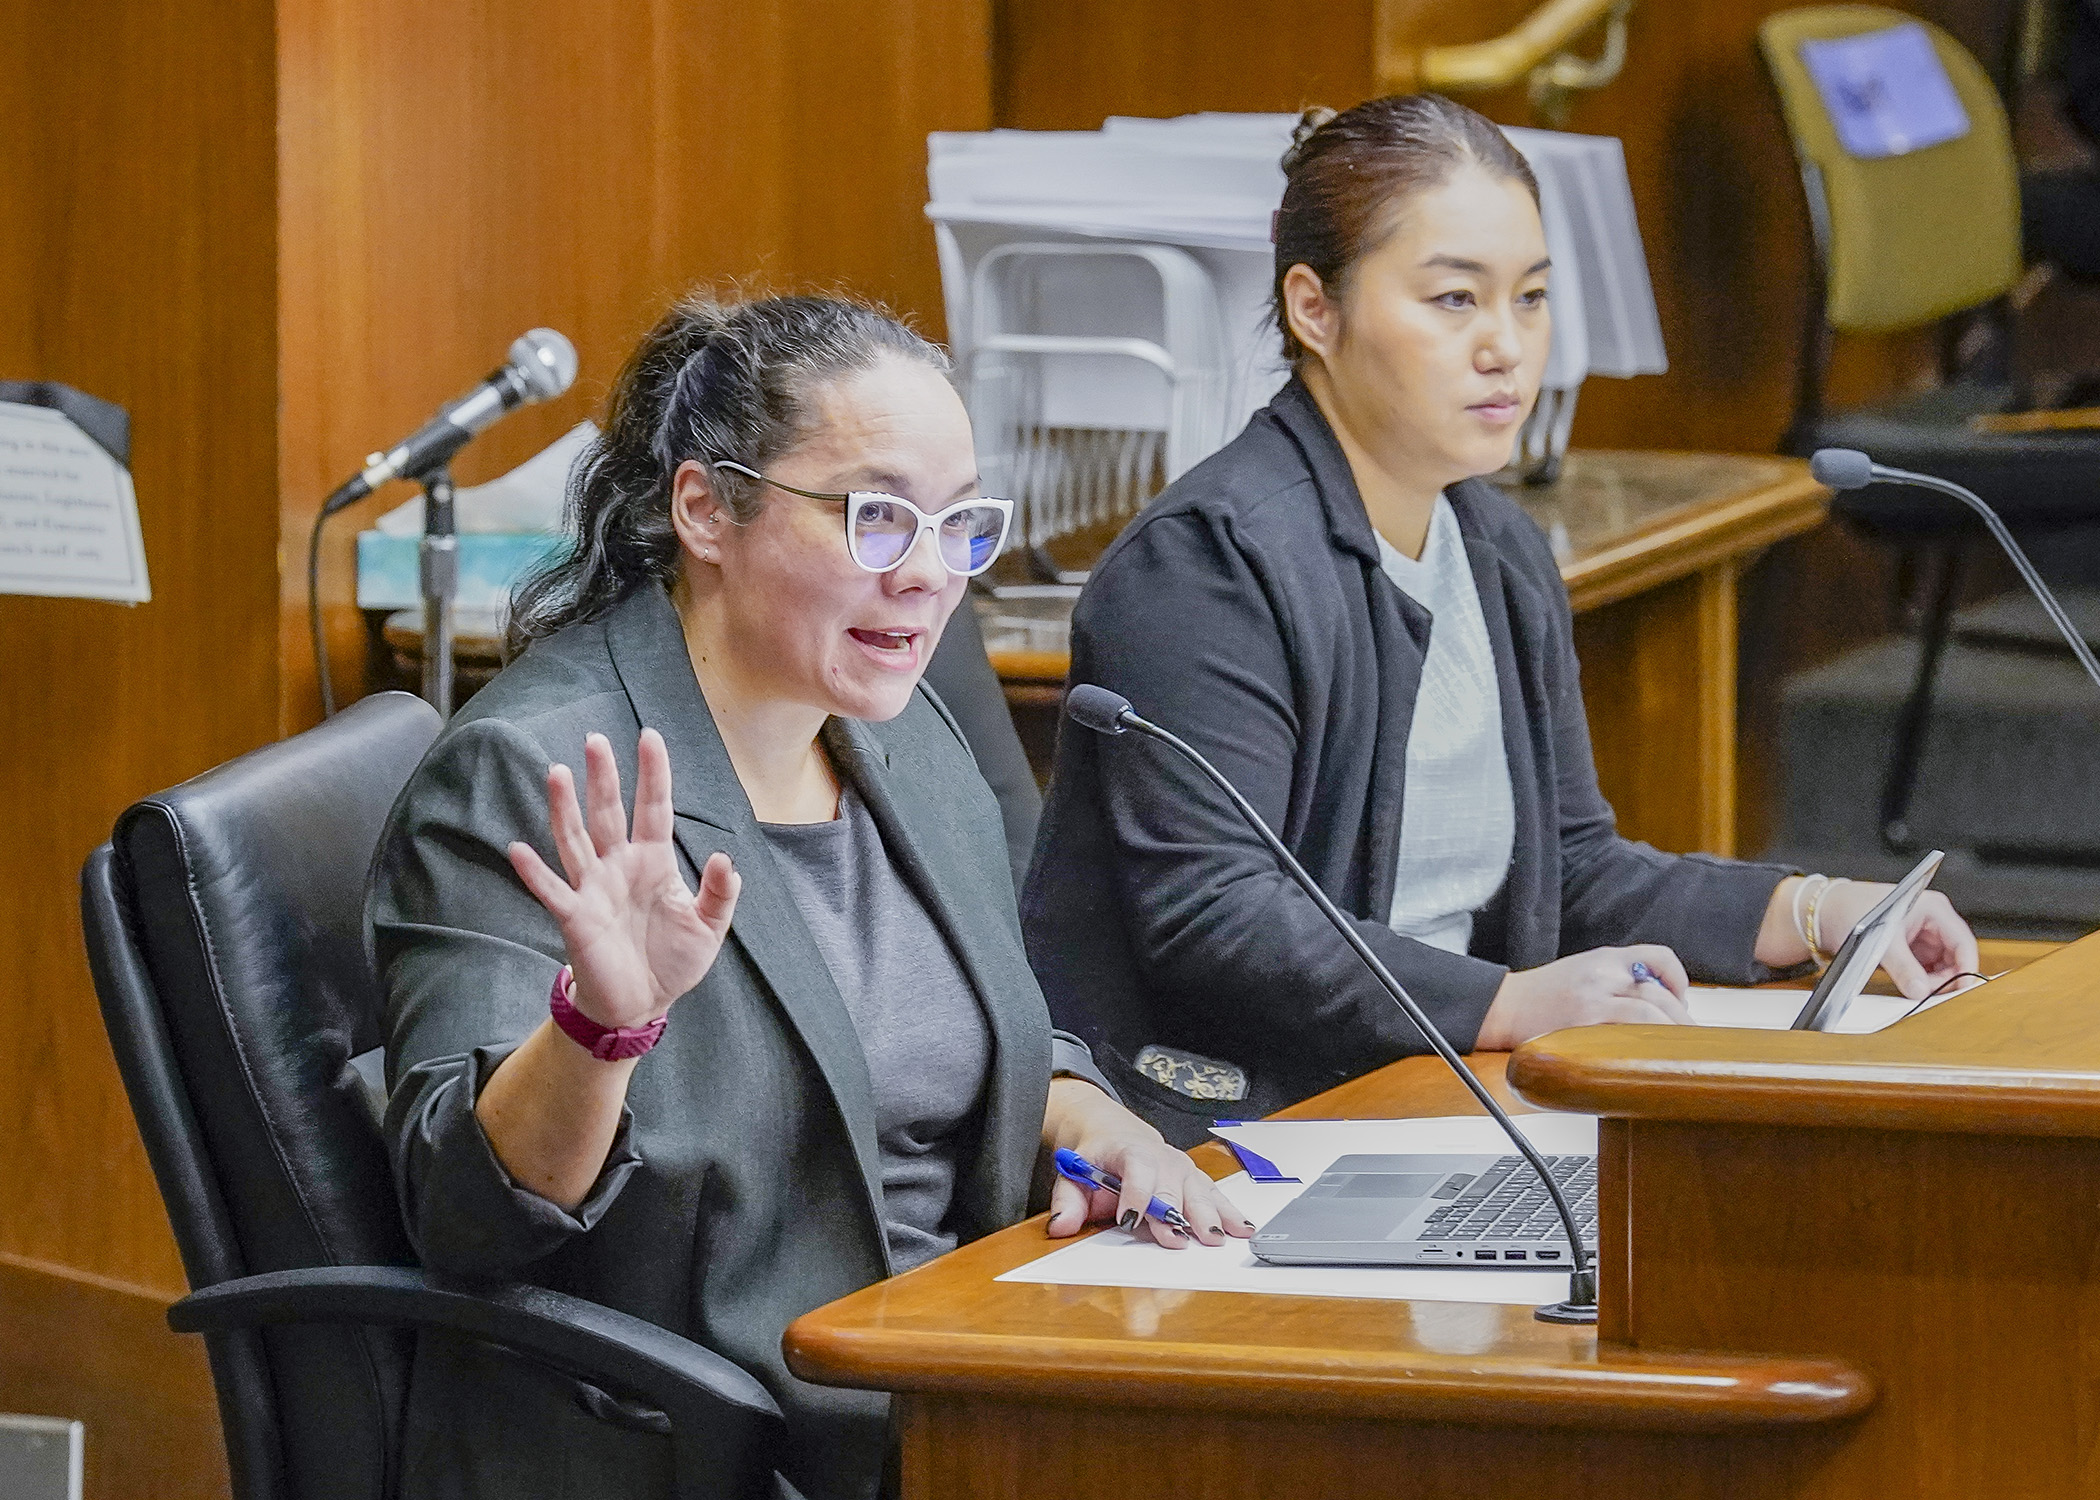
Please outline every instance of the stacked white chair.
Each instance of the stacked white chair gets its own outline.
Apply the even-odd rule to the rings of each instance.
[[[979,439],[984,483],[1018,502],[1021,539],[1032,547],[1125,513],[1224,443],[1225,349],[1212,279],[1190,254],[1173,246],[1117,243],[1081,244],[1023,240],[997,246],[979,257],[971,277],[964,393]]]
[[[929,137],[929,186],[950,336],[977,434],[985,482],[1017,501],[1016,542],[1032,547],[1130,512],[1232,437],[1287,378],[1268,310],[1274,261],[1271,227],[1284,182],[1279,163],[1296,120],[1288,115],[1199,114],[1167,120],[1110,118],[1100,131],[944,133]],[[1531,478],[1551,477],[1567,447],[1578,389],[1590,373],[1625,377],[1664,369],[1662,341],[1618,141],[1511,129],[1539,179],[1547,240],[1555,265],[1555,336],[1540,402],[1520,441],[1519,468]]]

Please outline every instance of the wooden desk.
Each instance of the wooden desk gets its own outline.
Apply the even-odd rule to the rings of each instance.
[[[1536,1100],[1603,1113],[1604,1333],[1538,1324],[1523,1307],[1048,1286],[991,1279],[1052,1249],[1037,1218],[805,1316],[787,1331],[789,1363],[806,1380],[898,1391],[907,1500],[1073,1496],[1144,1486],[1228,1500],[1341,1500],[1544,1493],[1584,1500],[2092,1494],[2100,1315],[2100,945],[2098,935],[1875,1038],[1618,1026],[1560,1033],[1518,1052],[1514,1075]],[[1404,1061],[1283,1113],[1310,1116],[1475,1113],[1471,1099],[1433,1058]],[[1499,1056],[1470,1063],[1516,1109]],[[2025,944],[1993,954],[1998,963],[2034,957]]]
[[[1675,851],[1735,852],[1736,784],[1737,579],[1741,571],[1764,547],[1821,523],[1828,498],[1800,460],[1745,455],[1580,451],[1570,454],[1557,484],[1510,491],[1554,541],[1577,618],[1576,633],[1600,781],[1627,834]],[[1069,601],[980,601],[988,648],[1017,710],[1055,710],[1069,666]]]

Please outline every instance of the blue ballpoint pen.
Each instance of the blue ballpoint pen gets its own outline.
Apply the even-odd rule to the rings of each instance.
[[[1069,1149],[1059,1148],[1054,1153],[1055,1166],[1059,1174],[1083,1186],[1097,1188],[1113,1193],[1121,1193],[1121,1180],[1115,1175],[1100,1169]],[[1172,1205],[1155,1196],[1147,1203],[1146,1214],[1187,1235],[1194,1236],[1194,1226]]]

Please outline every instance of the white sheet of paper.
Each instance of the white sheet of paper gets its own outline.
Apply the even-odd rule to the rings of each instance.
[[[147,603],[151,596],[133,486],[127,470],[61,413],[44,407],[0,401],[0,593],[103,599],[128,603]]]
[[[1221,1246],[1171,1250],[1111,1228],[1000,1276],[1001,1281],[1317,1296],[1533,1305],[1555,1301],[1567,1294],[1566,1273],[1360,1267],[1286,1267],[1257,1261],[1243,1240],[1229,1239]],[[1263,1121],[1218,1127],[1219,1135],[1241,1140],[1286,1171],[1311,1182],[1339,1156],[1356,1153],[1504,1152],[1508,1143],[1492,1120],[1482,1117],[1435,1117],[1392,1121]],[[1552,1152],[1595,1152],[1595,1120],[1581,1115],[1537,1114],[1517,1117],[1519,1125],[1538,1148]],[[1262,1225],[1302,1190],[1302,1184],[1255,1184],[1242,1172],[1222,1181],[1223,1192],[1251,1219]]]
[[[1699,1025],[1745,1029],[1788,1029],[1805,1003],[1810,990],[1751,990],[1691,986],[1687,995],[1688,1008]],[[1831,1031],[1856,1034],[1876,1032],[1903,1018],[1913,1009],[1913,1002],[1898,996],[1859,995]],[[1941,1003],[1936,999],[1919,1010]]]
[[[555,532],[561,530],[568,479],[578,460],[600,434],[596,423],[586,419],[517,467],[488,482],[455,490],[456,529],[461,534]],[[422,495],[418,494],[378,517],[373,529],[390,536],[420,536],[424,528]]]

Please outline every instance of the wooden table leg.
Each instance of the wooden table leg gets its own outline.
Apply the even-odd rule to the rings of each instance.
[[[1737,616],[1738,563],[1725,558],[1698,573],[1579,615],[1575,623],[1585,698],[1600,782],[1618,814],[1621,832],[1673,852],[1735,853]]]

